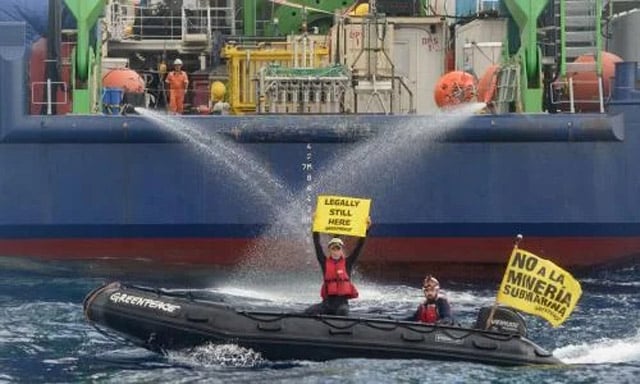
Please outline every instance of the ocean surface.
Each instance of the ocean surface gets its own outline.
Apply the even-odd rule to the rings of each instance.
[[[640,377],[640,266],[595,271],[589,275],[579,277],[584,292],[576,310],[567,322],[554,329],[543,320],[526,315],[530,338],[568,365],[551,367],[498,367],[473,363],[414,360],[387,360],[345,359],[323,362],[297,361],[266,361],[256,352],[233,345],[204,345],[191,350],[159,355],[99,332],[83,318],[82,299],[92,289],[106,282],[114,280],[173,288],[203,289],[221,295],[232,304],[256,307],[274,305],[293,310],[301,310],[318,299],[319,275],[312,267],[309,271],[276,274],[213,270],[202,272],[195,278],[177,270],[145,268],[112,268],[81,263],[41,262],[2,258],[0,262],[0,383],[71,383],[82,382],[111,383],[251,383],[267,381],[281,383],[534,383],[637,383]],[[412,312],[421,299],[420,283],[373,282],[356,274],[361,299],[353,301],[352,311],[404,316]],[[472,324],[478,309],[493,302],[498,282],[486,284],[440,281],[461,324]]]

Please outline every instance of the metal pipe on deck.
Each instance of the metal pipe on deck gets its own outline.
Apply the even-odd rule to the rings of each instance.
[[[244,36],[256,36],[256,0],[243,0],[243,22]]]

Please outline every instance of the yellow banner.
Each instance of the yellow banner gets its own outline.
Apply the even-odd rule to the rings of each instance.
[[[559,325],[567,319],[575,307],[582,293],[581,284],[567,272],[550,261],[539,257],[522,249],[514,248],[508,263],[497,297],[497,301],[527,313],[539,316],[547,320],[555,327]]]
[[[346,235],[360,237],[366,236],[367,224],[371,203],[371,199],[365,199],[341,196],[319,195],[318,197],[315,218],[313,225],[313,231],[334,234]]]

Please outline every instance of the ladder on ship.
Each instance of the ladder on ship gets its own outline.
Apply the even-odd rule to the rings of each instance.
[[[598,83],[598,100],[601,114],[604,110],[604,103],[602,69],[602,46],[603,42],[601,30],[601,25],[603,6],[603,0],[560,0],[555,2],[555,9],[557,24],[559,28],[559,76],[568,82],[570,111],[575,113],[574,86],[572,75],[581,72],[595,72]],[[583,62],[574,62],[577,58],[584,55],[593,55],[594,60]]]
[[[519,96],[519,92],[520,86],[519,82],[521,66],[516,62],[501,66],[497,79],[497,95],[494,103],[495,113],[501,114],[503,113],[507,113],[513,110],[522,110],[522,107],[514,104],[521,104],[521,100]]]

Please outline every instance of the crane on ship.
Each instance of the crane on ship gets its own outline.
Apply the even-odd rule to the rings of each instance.
[[[548,0],[531,1],[527,0],[505,0],[506,5],[514,20],[520,28],[520,47],[513,59],[503,70],[507,82],[512,82],[515,76],[519,76],[520,98],[517,109],[527,112],[541,112],[543,101],[542,60],[542,53],[537,40],[537,19],[548,4]]]
[[[77,23],[76,42],[72,55],[72,80],[73,113],[82,114],[88,114],[98,110],[99,92],[100,87],[99,72],[101,54],[100,49],[100,39],[92,32],[98,20],[104,9],[106,0],[65,0],[65,4],[75,18]]]
[[[505,0],[504,3],[519,29],[519,49],[489,76],[493,77],[492,95],[491,100],[497,112],[528,112],[535,113],[544,111],[545,94],[544,65],[545,60],[538,38],[540,31],[537,20],[550,4],[555,21],[553,26],[546,26],[547,31],[552,31],[550,41],[555,50],[551,59],[553,68],[549,85],[568,95],[569,111],[574,111],[574,91],[580,91],[580,85],[575,85],[573,80],[585,76],[597,83],[597,94],[591,103],[600,105],[599,111],[603,112],[603,74],[601,26],[603,6],[601,0],[541,0],[537,1],[523,0]],[[554,97],[553,92],[549,90],[548,100]],[[592,56],[591,60],[584,60],[583,55]]]

